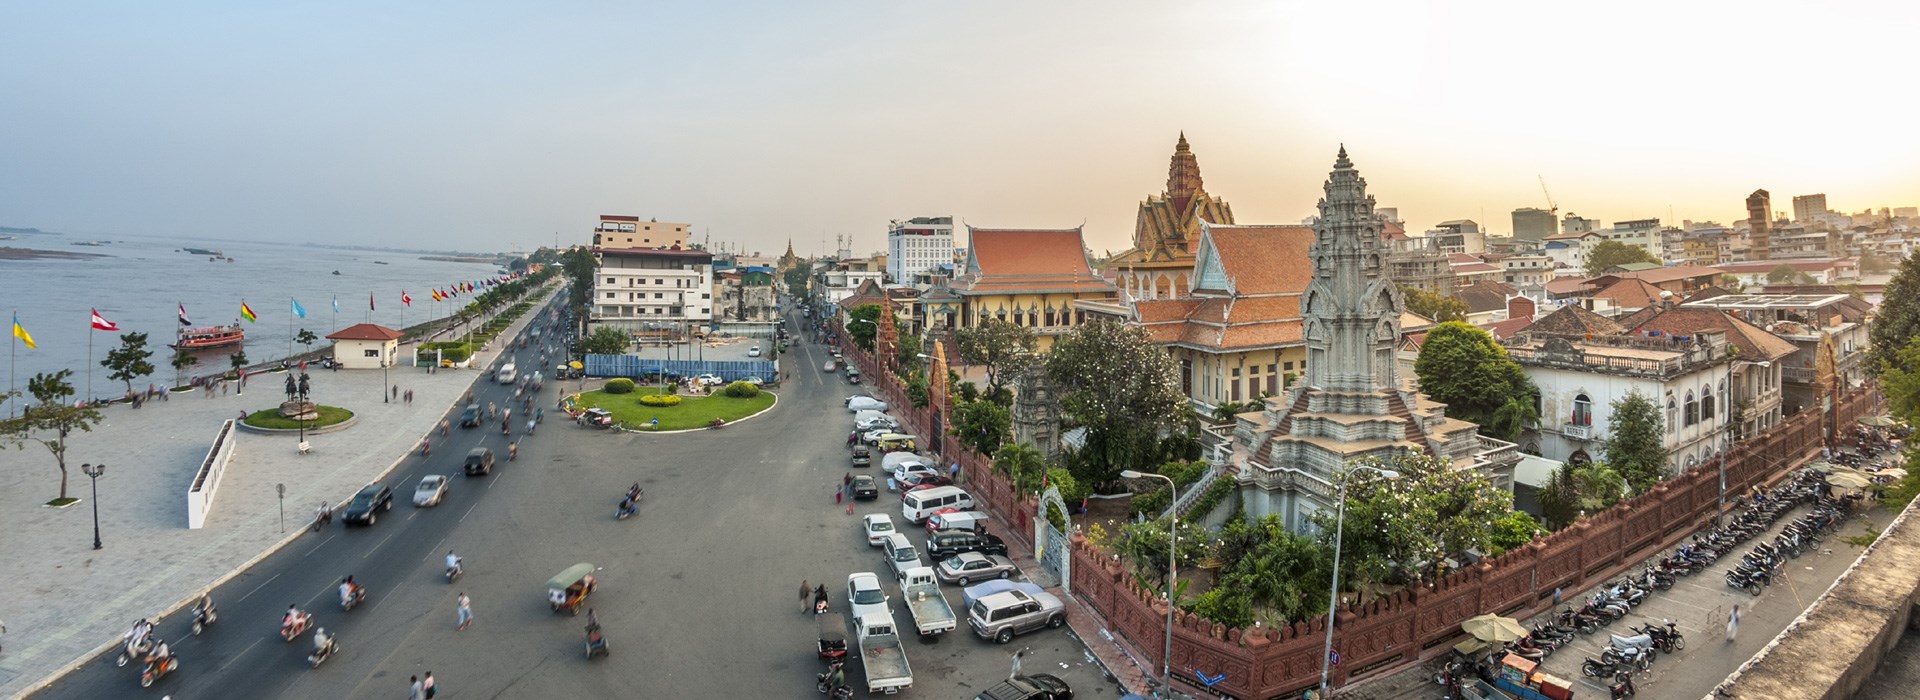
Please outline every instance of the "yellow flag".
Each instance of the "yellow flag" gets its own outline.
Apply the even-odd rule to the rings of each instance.
[[[30,349],[37,349],[37,345],[31,336],[20,324],[16,316],[14,316],[12,326],[12,333],[14,337],[19,339]]]

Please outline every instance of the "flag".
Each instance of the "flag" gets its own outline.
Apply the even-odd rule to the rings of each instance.
[[[369,295],[369,310],[371,311],[376,310],[375,307],[374,295],[371,292]]]
[[[431,292],[430,296],[435,302],[443,301],[443,298],[440,294],[436,288]]]
[[[15,314],[12,323],[12,335],[21,341],[30,349],[37,349],[37,345],[28,332],[21,326]]]
[[[337,297],[337,295],[333,295],[331,299],[332,307],[335,314],[339,313],[339,307]]]
[[[90,309],[91,315],[91,327],[93,330],[108,331],[118,331],[119,329],[117,325],[105,319],[98,314],[96,310]]]
[[[181,326],[191,326],[191,322],[185,312],[183,303],[180,303],[178,307],[179,311],[178,319]]]
[[[257,322],[257,316],[255,313],[243,300],[241,304],[241,315],[250,322]]]
[[[290,298],[292,311],[300,318],[305,318],[307,314],[305,310],[296,299]]]
[[[400,296],[403,305],[410,307],[411,300],[409,295],[403,290]]]

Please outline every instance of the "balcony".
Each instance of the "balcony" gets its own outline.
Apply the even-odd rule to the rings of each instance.
[[[1814,367],[1781,367],[1783,382],[1798,384],[1809,385],[1815,381],[1816,371]]]
[[[1586,441],[1592,440],[1592,429],[1590,425],[1577,425],[1569,423],[1570,424],[1563,424],[1560,431],[1562,435],[1570,439]]]

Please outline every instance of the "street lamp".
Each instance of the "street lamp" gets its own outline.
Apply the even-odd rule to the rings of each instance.
[[[1336,492],[1336,534],[1329,607],[1326,634],[1321,661],[1322,666],[1318,697],[1324,698],[1328,695],[1331,666],[1332,643],[1335,625],[1335,615],[1337,611],[1339,567],[1343,535],[1345,492],[1346,480],[1342,478]],[[1400,475],[1397,471],[1365,465],[1355,465],[1348,474],[1349,477],[1361,471],[1373,471],[1388,479],[1397,479]]]
[[[1727,390],[1722,393],[1722,400],[1728,402],[1721,414],[1727,418],[1725,431],[1726,437],[1720,450],[1718,465],[1718,500],[1713,522],[1716,527],[1720,525],[1725,510],[1727,481],[1725,468],[1727,453],[1733,445],[1732,432],[1735,424],[1733,420],[1731,398],[1733,383],[1731,376],[1736,366],[1752,366],[1764,368],[1771,368],[1771,361],[1736,361],[1727,364],[1726,377]]]
[[[1177,486],[1170,477],[1162,474],[1146,473],[1133,470],[1124,470],[1119,474],[1124,478],[1158,478],[1166,481],[1171,491],[1168,514],[1169,524],[1169,571],[1166,590],[1168,607],[1166,620],[1162,675],[1164,687],[1171,689],[1170,662],[1174,602],[1173,596],[1177,579],[1177,519],[1174,512],[1178,502]]]
[[[86,463],[82,465],[82,470],[89,478],[92,486],[93,502],[94,536],[93,549],[98,550],[103,548],[101,539],[98,515],[98,502],[97,479],[105,473],[106,465]]]
[[[383,382],[379,389],[383,397],[383,403],[390,403],[392,394],[388,388],[388,367],[390,364],[390,357],[384,341],[381,347],[381,358],[383,374]]]

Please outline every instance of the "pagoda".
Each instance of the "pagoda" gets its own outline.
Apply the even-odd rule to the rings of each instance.
[[[1165,192],[1152,196],[1139,204],[1132,248],[1109,259],[1104,267],[1117,272],[1120,285],[1131,299],[1177,298],[1187,296],[1191,285],[1190,278],[1200,238],[1200,224],[1202,220],[1216,224],[1234,224],[1231,206],[1205,192],[1197,160],[1182,132],[1171,158]]]
[[[1280,396],[1268,399],[1262,411],[1241,415],[1232,454],[1248,516],[1279,515],[1290,529],[1305,529],[1310,513],[1334,507],[1335,476],[1350,462],[1368,457],[1389,458],[1404,451],[1423,451],[1463,469],[1511,469],[1511,463],[1491,463],[1482,458],[1483,443],[1474,424],[1445,416],[1444,406],[1403,388],[1397,377],[1396,351],[1404,302],[1401,293],[1386,274],[1385,260],[1391,248],[1382,237],[1382,222],[1374,216],[1374,201],[1342,146],[1319,203],[1313,242],[1306,248],[1313,270],[1301,303],[1307,358],[1305,379]]]

